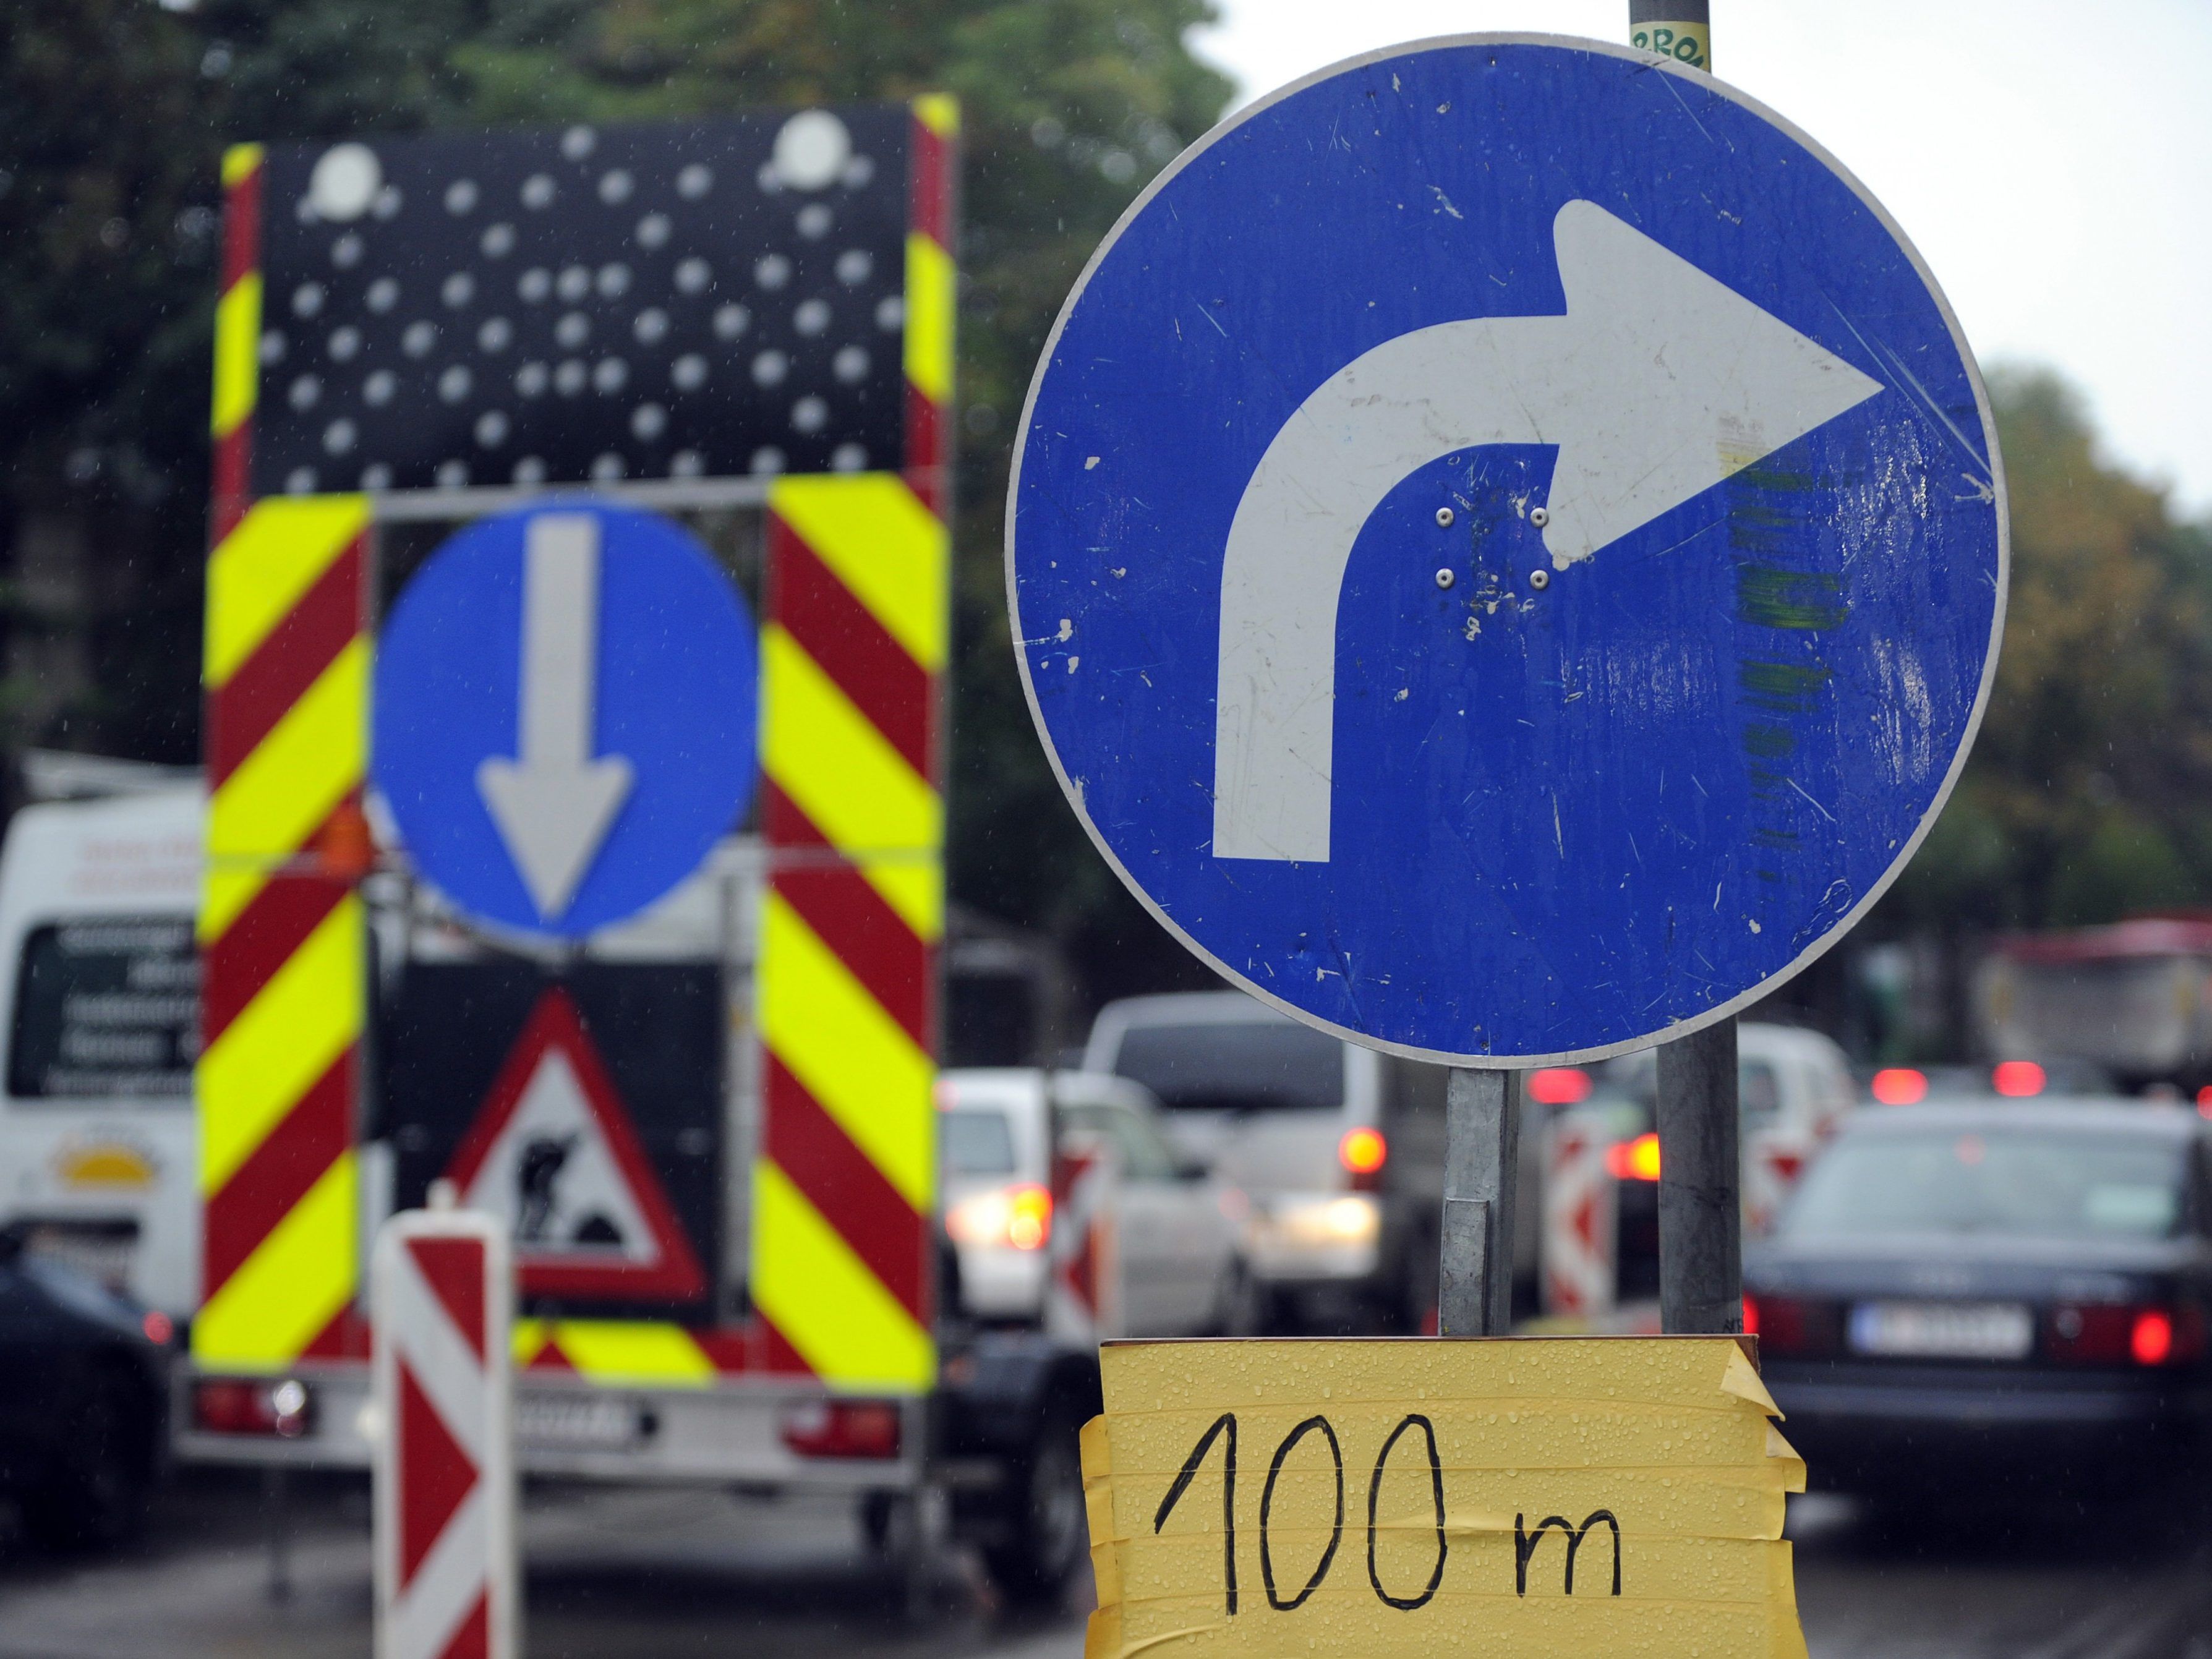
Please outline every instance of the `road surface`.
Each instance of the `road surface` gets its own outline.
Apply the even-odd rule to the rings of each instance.
[[[742,1651],[752,1659],[838,1654],[840,1659],[1076,1659],[1081,1651],[1082,1595],[1042,1615],[999,1608],[973,1562],[954,1559],[937,1586],[930,1619],[909,1622],[901,1580],[860,1546],[847,1509],[815,1501],[738,1502],[716,1491],[627,1492],[570,1489],[532,1493],[526,1514],[530,1659],[659,1659]],[[2154,1502],[2009,1519],[1938,1517],[1918,1526],[1885,1521],[1838,1498],[1814,1496],[1793,1510],[1801,1607],[1814,1659],[2212,1659],[2212,1530],[2197,1504]],[[357,1486],[319,1486],[294,1498],[289,1599],[271,1602],[260,1488],[248,1480],[199,1476],[165,1499],[147,1542],[105,1561],[57,1562],[20,1551],[0,1552],[0,1659],[362,1659],[368,1649],[369,1595],[365,1492]]]

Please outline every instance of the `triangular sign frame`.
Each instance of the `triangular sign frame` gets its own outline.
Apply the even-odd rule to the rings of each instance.
[[[563,988],[553,986],[543,994],[497,1075],[481,1110],[453,1157],[447,1173],[465,1199],[550,1056],[559,1054],[578,1085],[592,1121],[653,1248],[651,1260],[597,1262],[544,1252],[518,1238],[514,1249],[519,1291],[523,1294],[643,1301],[690,1301],[705,1295],[708,1287],[698,1258],[629,1120],[629,1116],[574,1003]]]

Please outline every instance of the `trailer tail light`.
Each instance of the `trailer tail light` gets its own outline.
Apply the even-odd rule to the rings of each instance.
[[[1054,1202],[1047,1188],[1033,1183],[1023,1183],[971,1195],[953,1206],[945,1216],[946,1231],[956,1243],[973,1246],[1006,1248],[1029,1252],[1042,1249],[1049,1240]]]
[[[1575,1105],[1589,1098],[1595,1086],[1588,1071],[1570,1066],[1537,1069],[1529,1074],[1526,1083],[1528,1097],[1538,1103],[1547,1105]]]
[[[2079,1364],[2159,1367],[2194,1358],[2205,1350],[2205,1329],[2202,1312],[2188,1306],[2177,1310],[2158,1306],[2059,1306],[2051,1317],[2046,1346],[2052,1358]]]
[[[1647,1132],[1628,1140],[1617,1142],[1607,1149],[1606,1164],[1608,1173],[1615,1179],[1656,1182],[1661,1175],[1661,1156],[1659,1141],[1656,1132]]]
[[[812,1400],[793,1403],[784,1410],[780,1432],[782,1442],[789,1450],[802,1457],[887,1460],[899,1456],[902,1439],[902,1416],[897,1405],[884,1401]]]
[[[2045,1069],[2034,1061],[2008,1060],[1998,1063],[1991,1072],[1991,1086],[1998,1096],[2012,1098],[2034,1097],[2044,1092],[2047,1080]]]
[[[1925,1074],[1917,1069],[1905,1067],[1887,1067],[1876,1072],[1870,1082],[1870,1093],[1878,1103],[1893,1107],[1916,1104],[1926,1098],[1929,1088]]]
[[[1387,1139],[1376,1129],[1362,1126],[1346,1131],[1339,1141],[1337,1152],[1340,1163],[1351,1176],[1351,1187],[1357,1191],[1374,1191],[1379,1188],[1381,1175],[1389,1158]]]
[[[305,1435],[312,1425],[314,1400],[307,1385],[294,1378],[278,1381],[209,1379],[193,1384],[192,1417],[195,1428],[210,1433],[295,1439]]]

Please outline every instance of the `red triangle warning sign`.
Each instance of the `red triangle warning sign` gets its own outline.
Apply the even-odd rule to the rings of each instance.
[[[524,1294],[688,1301],[706,1292],[702,1267],[572,1000],[556,986],[541,997],[447,1171],[465,1206],[506,1218],[514,1238],[520,1288]]]

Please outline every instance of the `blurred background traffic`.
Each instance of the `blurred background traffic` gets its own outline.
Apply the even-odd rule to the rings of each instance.
[[[916,1419],[866,1405],[793,1405],[762,1433],[789,1466],[843,1471],[830,1486],[709,1468],[635,1486],[577,1483],[663,1431],[660,1406],[611,1413],[550,1395],[523,1424],[553,1471],[531,1490],[532,1614],[541,1651],[688,1651],[746,1632],[761,1651],[1074,1653],[1084,1545],[1072,1433],[1082,1386],[1007,1384],[1020,1434],[998,1436],[990,1380],[1026,1334],[1136,1336],[1433,1334],[1444,1073],[1337,1041],[1218,986],[1100,861],[1060,795],[1032,731],[1009,647],[1000,519],[1013,428],[1046,330],[1081,265],[1121,210],[1166,161],[1246,97],[1334,54],[1311,19],[1310,63],[1285,59],[1261,7],[1191,0],[24,0],[0,15],[0,1654],[360,1651],[365,1643],[366,1513],[359,1480],[282,1449],[337,1433],[361,1401],[343,1380],[289,1374],[179,1381],[201,1291],[191,1073],[199,1052],[198,904],[210,366],[230,143],[502,128],[547,129],[953,94],[962,111],[941,1069],[933,1085],[940,1178],[932,1227],[951,1431],[976,1483],[949,1523],[974,1546],[917,1589],[914,1566],[932,1526],[911,1493],[870,1482],[867,1460],[912,1455]],[[1816,1492],[1794,1515],[1814,1652],[2212,1652],[2202,1502],[2212,1448],[2212,469],[2116,438],[2100,410],[2141,432],[2124,376],[2032,341],[1990,365],[2012,506],[2012,584],[2004,650],[1980,738],[1949,804],[1903,878],[1838,947],[1758,1007],[1740,1029],[1747,1325]],[[1650,1054],[1528,1075],[1514,1245],[1515,1310],[1528,1331],[1656,1331],[1658,1158]],[[409,966],[497,954],[390,869],[369,876],[380,906],[378,970],[403,1010]],[[726,963],[728,904],[745,854],[725,852],[613,956]],[[2212,43],[2194,9],[2142,3],[2110,26],[2140,49],[2199,57]],[[2197,361],[2202,310],[2136,324],[2133,350]],[[423,1024],[381,1036],[398,1090],[441,1063]],[[1618,7],[1465,19],[1615,36]],[[757,580],[757,529],[708,528],[740,582]],[[1437,27],[1445,9],[1407,7],[1345,50]],[[2033,33],[2009,8],[1969,8],[1989,34]],[[380,1125],[394,1160],[410,1156],[404,1112]]]

